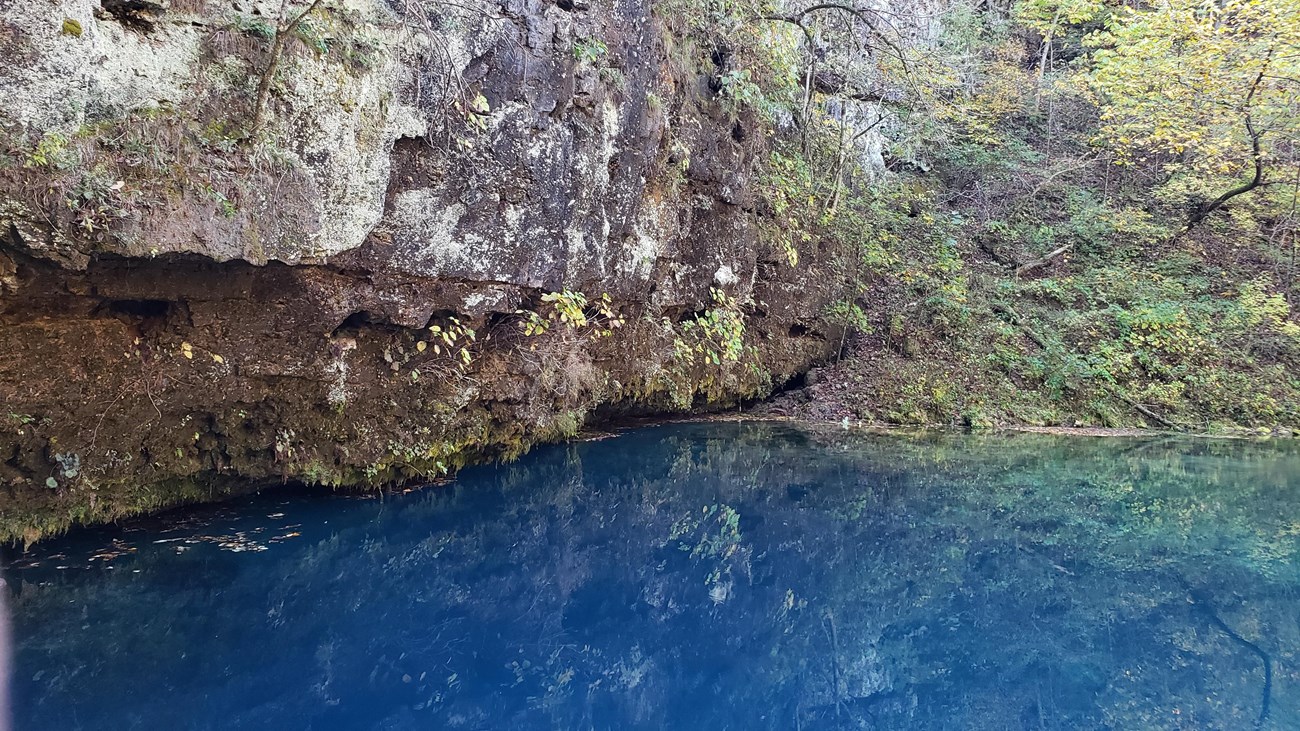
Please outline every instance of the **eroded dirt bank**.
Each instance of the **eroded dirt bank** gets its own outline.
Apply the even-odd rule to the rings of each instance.
[[[680,356],[681,326],[699,315],[682,307],[666,315],[622,302],[616,306],[621,328],[596,316],[587,327],[554,326],[542,335],[525,335],[516,309],[540,305],[535,292],[493,284],[376,276],[325,268],[218,264],[187,259],[144,262],[105,260],[75,274],[27,262],[18,268],[26,290],[42,294],[9,301],[0,318],[0,381],[6,385],[0,470],[5,485],[1,527],[6,538],[31,538],[69,526],[292,480],[331,486],[364,487],[435,476],[472,460],[516,455],[535,442],[572,435],[597,408],[607,414],[681,411],[765,394],[825,354],[827,341],[778,288],[758,292],[768,308],[747,317],[745,361],[721,366]],[[453,316],[476,335],[449,346],[432,328],[455,328]],[[494,303],[474,311],[466,301]]]

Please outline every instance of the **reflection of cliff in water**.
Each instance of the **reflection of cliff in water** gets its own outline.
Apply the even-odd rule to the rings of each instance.
[[[454,486],[379,500],[266,499],[234,513],[229,507],[181,529],[89,533],[43,547],[15,570],[20,728],[738,728],[1254,728],[1294,728],[1300,720],[1298,585],[1300,580],[1300,454],[1292,444],[1209,441],[1098,440],[1045,437],[865,436],[760,424],[713,424],[655,428],[604,441],[545,449],[514,465],[470,470]]]

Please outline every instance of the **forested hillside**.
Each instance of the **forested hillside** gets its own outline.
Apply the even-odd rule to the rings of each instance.
[[[1300,327],[1295,322],[1300,113],[1300,4],[1287,0],[1218,3],[1180,0],[1120,4],[1081,0],[1030,0],[1006,6],[957,3],[941,10],[936,42],[926,45],[894,43],[888,15],[866,10],[879,62],[862,65],[860,56],[828,54],[814,80],[867,77],[883,91],[884,173],[862,172],[849,193],[842,189],[833,151],[843,136],[835,130],[806,145],[801,169],[816,225],[836,230],[850,252],[843,271],[854,292],[830,313],[851,327],[834,367],[814,374],[812,389],[777,405],[779,413],[902,423],[1144,426],[1197,430],[1300,425]],[[817,39],[835,49],[835,25],[854,13],[833,5]]]

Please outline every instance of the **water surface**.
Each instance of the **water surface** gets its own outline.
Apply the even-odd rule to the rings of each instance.
[[[17,731],[92,729],[1208,729],[1300,729],[1300,452],[1292,443],[962,435],[886,436],[756,423],[658,426],[599,441],[540,449],[515,464],[469,469],[452,485],[376,499],[279,494],[55,540],[11,561]]]

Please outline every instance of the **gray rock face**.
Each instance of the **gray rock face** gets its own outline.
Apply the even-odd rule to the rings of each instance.
[[[659,257],[670,254],[692,223],[683,210],[718,215],[665,192],[660,155],[669,140],[690,156],[692,192],[732,206],[746,204],[748,156],[738,143],[714,138],[730,126],[699,92],[702,78],[674,78],[648,2],[629,2],[587,12],[563,10],[555,4],[514,0],[490,12],[428,17],[411,2],[394,11],[382,3],[352,0],[309,26],[329,50],[322,55],[295,37],[273,89],[272,121],[263,144],[244,146],[238,128],[251,114],[245,96],[266,64],[266,45],[278,4],[117,1],[102,5],[84,0],[70,6],[67,18],[80,23],[80,36],[62,31],[62,19],[35,2],[17,2],[0,11],[7,52],[27,60],[0,71],[7,123],[33,144],[43,135],[61,136],[82,147],[97,147],[106,121],[128,127],[140,116],[175,118],[204,141],[186,168],[225,168],[224,175],[160,195],[124,172],[124,194],[143,193],[161,205],[138,209],[125,204],[110,236],[85,242],[58,230],[23,239],[31,253],[79,268],[95,255],[155,256],[171,253],[197,254],[218,261],[326,263],[339,254],[356,251],[374,234],[386,244],[373,249],[376,264],[412,274],[496,280],[534,286],[617,280],[645,282]],[[11,206],[9,217],[39,221],[42,213]],[[336,49],[365,48],[361,65]],[[232,201],[226,216],[210,215],[221,200]],[[99,162],[98,150],[83,154],[82,165]]]
[[[60,11],[35,0],[19,0],[0,9],[0,53],[16,61],[0,69],[4,158],[0,158],[0,397],[9,416],[0,431],[0,538],[24,536],[286,479],[349,486],[430,477],[470,460],[518,452],[532,442],[569,434],[590,416],[680,410],[761,395],[826,353],[828,334],[818,318],[835,282],[810,254],[797,269],[760,242],[759,227],[782,224],[762,217],[751,169],[768,144],[754,120],[725,114],[710,88],[711,60],[661,24],[648,0],[592,5],[511,0],[477,11],[397,0],[328,1],[292,34],[271,84],[264,129],[250,130],[259,78],[270,62],[272,38],[307,2],[278,19],[279,3],[206,0],[69,0]],[[566,323],[553,293],[584,293],[587,324]],[[730,347],[744,343],[735,362],[708,356]],[[550,323],[545,333],[525,334],[530,316]],[[76,476],[58,471],[74,453],[81,466]],[[716,323],[744,322],[740,335]]]

